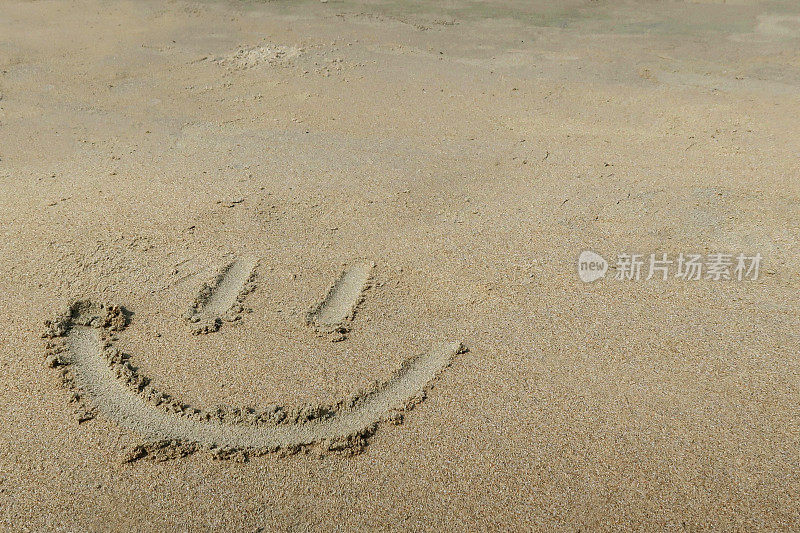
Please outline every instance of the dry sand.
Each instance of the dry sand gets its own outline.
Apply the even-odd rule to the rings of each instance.
[[[8,531],[563,530],[800,530],[800,10],[795,2],[367,2],[67,2],[49,1],[0,4],[0,527]],[[579,281],[576,257],[589,248],[610,259],[620,253],[761,253],[765,260],[755,281]]]

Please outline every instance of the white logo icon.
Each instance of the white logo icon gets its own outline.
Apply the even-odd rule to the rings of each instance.
[[[608,263],[602,256],[592,251],[582,251],[578,259],[578,275],[583,282],[592,282],[604,277],[608,269]]]

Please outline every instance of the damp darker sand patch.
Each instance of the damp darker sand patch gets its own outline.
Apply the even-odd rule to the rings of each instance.
[[[357,307],[363,299],[364,292],[369,287],[371,272],[375,265],[371,263],[357,263],[344,270],[334,283],[321,303],[309,312],[307,316],[307,323],[321,333],[328,334],[336,334],[338,339],[342,339],[349,329]]]
[[[244,311],[243,302],[246,296],[255,289],[255,271],[258,261],[254,257],[246,256],[237,259],[225,266],[211,281],[204,283],[194,301],[185,316],[195,334],[208,333],[216,331],[221,327],[223,321],[233,322],[240,319]]]
[[[308,405],[292,408],[272,405],[262,409],[241,409],[222,407],[212,410],[196,408],[152,387],[150,380],[129,363],[129,358],[116,347],[113,332],[126,327],[126,316],[121,307],[78,302],[60,317],[47,322],[48,361],[51,366],[60,368],[64,382],[72,392],[72,400],[77,406],[80,420],[87,420],[100,413],[125,428],[142,436],[149,441],[131,451],[126,460],[148,457],[159,459],[177,458],[204,448],[217,458],[240,458],[272,452],[292,453],[314,445],[324,452],[352,454],[362,450],[380,422],[401,423],[405,412],[424,399],[431,384],[443,369],[449,366],[454,356],[465,351],[459,342],[443,343],[422,354],[408,359],[390,378],[333,405]]]

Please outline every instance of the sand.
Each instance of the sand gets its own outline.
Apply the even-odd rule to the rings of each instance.
[[[147,443],[135,447],[122,461],[129,462],[145,457],[162,460],[204,449],[219,459],[222,453],[246,460],[251,456],[273,452],[285,454],[309,450],[311,446],[319,446],[323,458],[327,452],[360,454],[381,421],[401,423],[405,412],[424,400],[435,379],[457,356],[468,351],[460,342],[441,343],[428,352],[408,359],[391,378],[334,405],[274,406],[258,410],[248,407],[219,406],[213,411],[190,406],[168,393],[155,389],[150,378],[141,374],[130,362],[131,358],[115,345],[116,334],[127,326],[129,313],[122,306],[78,301],[57,317],[47,321],[43,338],[50,339],[47,345],[48,366],[59,369],[64,385],[72,392],[71,401],[77,405],[77,421],[81,423],[102,415],[143,438]],[[222,312],[228,311],[220,305],[224,295],[236,294],[231,288],[230,278],[247,279],[249,270],[240,268],[242,262],[252,265],[250,260],[238,260],[227,268],[198,311],[203,316],[216,306]],[[341,309],[342,299],[329,296],[311,315],[331,316],[330,306]],[[354,271],[364,273],[364,268],[352,268],[345,272],[330,294],[336,294],[348,286]],[[153,445],[160,452],[157,457],[152,452]],[[205,328],[202,333],[219,331]]]
[[[800,10],[794,2],[348,2],[5,2],[0,10],[0,481],[0,529],[11,531],[192,531],[793,530],[800,528],[800,159]],[[615,280],[617,254],[716,254],[763,255],[757,280]],[[578,277],[578,257],[588,249],[612,262],[604,278],[586,284]]]
[[[344,340],[346,334],[354,317],[357,307],[363,300],[365,290],[369,287],[370,273],[375,264],[357,263],[348,267],[338,278],[319,305],[309,312],[307,318],[307,323],[321,333],[337,333],[336,340]]]

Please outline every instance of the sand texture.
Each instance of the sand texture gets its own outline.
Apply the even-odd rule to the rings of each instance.
[[[402,422],[403,413],[422,401],[436,376],[451,363],[453,357],[467,350],[458,342],[441,343],[425,354],[407,359],[391,379],[334,405],[310,405],[292,409],[276,405],[265,409],[219,407],[213,412],[193,407],[151,386],[151,379],[142,375],[129,362],[130,358],[114,346],[112,333],[123,329],[127,322],[126,311],[120,306],[79,301],[58,317],[47,321],[43,337],[51,340],[48,346],[48,366],[60,369],[64,382],[72,392],[72,401],[78,404],[78,422],[84,422],[92,418],[99,412],[122,427],[158,444],[159,458],[164,458],[164,451],[171,458],[177,452],[206,448],[217,458],[223,454],[242,458],[272,452],[297,452],[306,447],[319,444],[324,452],[359,453],[381,421]],[[125,463],[143,457],[152,444],[135,446]],[[246,279],[248,270],[235,267],[226,270],[227,275]],[[224,280],[217,286],[221,291],[229,287]],[[208,302],[219,300],[212,295]]]
[[[800,7],[795,1],[415,1],[8,1],[0,5],[0,465],[0,531],[796,531],[800,529]],[[676,276],[678,256],[761,256],[756,279]],[[578,257],[607,259],[592,283],[580,280]],[[626,278],[619,254],[642,255],[642,279]],[[666,254],[674,261],[668,276],[647,276],[649,258]]]

